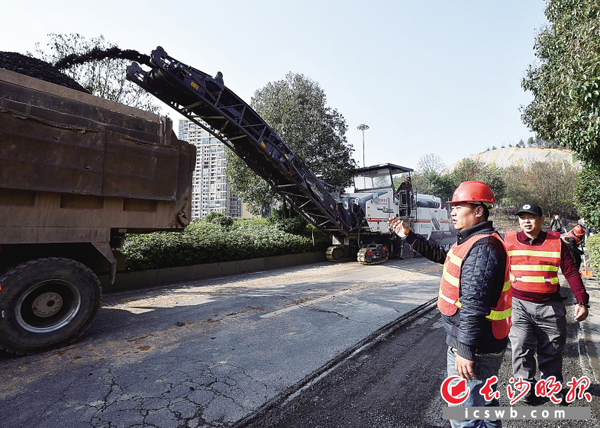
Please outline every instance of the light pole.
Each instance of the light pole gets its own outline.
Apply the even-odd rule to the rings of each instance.
[[[361,124],[356,128],[361,131],[362,131],[363,149],[363,167],[365,167],[366,166],[365,161],[365,148],[364,131],[369,129],[369,126],[365,124]]]

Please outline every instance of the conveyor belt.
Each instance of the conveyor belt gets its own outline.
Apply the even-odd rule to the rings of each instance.
[[[347,234],[352,228],[348,211],[344,209],[339,201],[339,189],[333,189],[317,178],[250,106],[225,86],[220,71],[214,78],[169,56],[162,48],[158,47],[151,55],[152,70],[146,72],[136,62],[129,66],[127,72],[127,77],[180,113],[214,135],[243,159],[248,166],[271,185],[276,192],[287,200],[313,225],[323,231],[338,234]]]

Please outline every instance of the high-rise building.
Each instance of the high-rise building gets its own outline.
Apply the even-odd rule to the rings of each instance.
[[[230,191],[230,187],[226,184],[225,167],[226,162],[225,155],[225,147],[223,143],[189,119],[181,119],[179,123],[179,138],[196,146],[197,150],[195,170],[193,174],[192,207],[192,218],[204,218],[209,212],[216,212],[230,215],[231,217],[238,218],[242,217],[242,202]]]

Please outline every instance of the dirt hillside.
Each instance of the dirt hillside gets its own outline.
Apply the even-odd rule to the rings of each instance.
[[[505,168],[512,165],[524,165],[538,161],[566,161],[572,164],[581,165],[574,161],[574,152],[566,150],[533,148],[513,148],[504,148],[488,151],[466,157],[488,164],[495,163],[498,167]],[[451,172],[457,166],[458,162],[450,165],[446,168],[445,172]]]

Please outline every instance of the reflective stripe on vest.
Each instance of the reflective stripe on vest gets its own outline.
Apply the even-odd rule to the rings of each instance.
[[[451,316],[462,306],[459,298],[460,294],[460,273],[464,258],[474,244],[479,240],[488,236],[494,239],[498,239],[504,247],[504,244],[497,234],[484,235],[479,234],[471,237],[459,245],[455,244],[447,254],[442,275],[437,303],[439,309],[444,315]],[[492,321],[492,328],[494,335],[497,339],[502,339],[506,337],[510,328],[511,304],[511,284],[509,279],[508,258],[505,271],[503,289],[497,304],[486,317],[488,320]]]
[[[560,232],[547,232],[545,242],[539,246],[534,246],[520,243],[517,239],[517,232],[505,232],[505,238],[506,244],[510,260],[510,279],[513,287],[519,290],[541,293],[554,293],[558,291],[559,284],[558,271],[561,260],[560,245]]]

